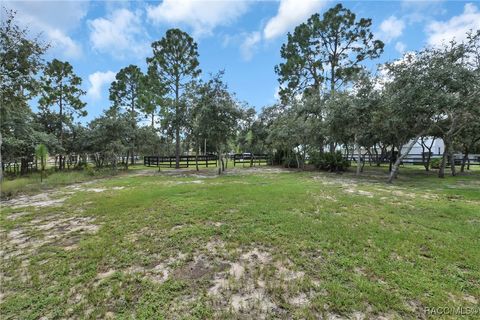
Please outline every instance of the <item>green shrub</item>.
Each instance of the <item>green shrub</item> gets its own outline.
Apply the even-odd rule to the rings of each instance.
[[[291,154],[287,155],[282,158],[282,163],[283,163],[285,168],[298,168],[298,164],[295,155]]]
[[[327,170],[333,172],[341,171],[345,171],[350,165],[349,161],[345,160],[341,152],[338,151],[333,153],[324,153],[322,154],[318,153],[312,154],[310,158],[310,162],[318,169],[323,170]]]
[[[434,169],[438,169],[440,168],[441,160],[440,158],[434,158],[436,159],[431,159],[430,162],[430,168]]]
[[[95,172],[94,168],[90,167],[85,167],[84,171],[86,175],[91,176],[95,176]]]

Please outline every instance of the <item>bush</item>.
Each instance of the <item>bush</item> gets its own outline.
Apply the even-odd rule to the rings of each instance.
[[[344,159],[341,151],[338,151],[334,153],[324,153],[322,154],[318,153],[311,155],[310,162],[318,169],[323,170],[327,170],[333,172],[344,171],[350,166],[350,162]]]
[[[91,176],[95,176],[96,173],[95,172],[94,168],[90,167],[86,166],[88,167],[85,167],[84,171],[86,175]]]
[[[282,159],[282,163],[283,163],[285,168],[298,168],[298,164],[295,155],[289,154],[291,155],[284,156]]]
[[[430,168],[434,169],[438,169],[440,168],[441,160],[440,158],[434,158],[436,159],[431,159],[430,162]]]

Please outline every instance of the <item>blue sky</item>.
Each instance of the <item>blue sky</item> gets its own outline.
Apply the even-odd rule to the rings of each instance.
[[[162,2],[144,1],[3,1],[2,5],[17,11],[18,21],[35,33],[42,32],[42,38],[52,45],[45,59],[56,58],[69,61],[74,67],[75,72],[83,78],[83,88],[88,92],[84,99],[87,103],[88,117],[83,121],[92,119],[109,107],[108,88],[116,73],[122,68],[134,63],[145,70],[145,58],[151,55],[150,43],[161,38],[169,27],[178,27],[192,35],[199,45],[200,65],[204,76],[225,69],[225,79],[240,100],[245,101],[258,110],[275,102],[278,83],[273,67],[281,61],[279,51],[286,38],[286,34],[316,12],[322,13],[339,2],[333,1],[311,1],[293,0],[271,1],[200,1],[166,0]],[[373,18],[373,33],[387,44],[383,56],[367,66],[373,70],[376,64],[401,57],[403,52],[419,49],[427,45],[436,46],[453,38],[462,41],[468,29],[480,29],[480,1],[423,1],[406,0],[402,1],[343,1],[343,5],[362,17]]]

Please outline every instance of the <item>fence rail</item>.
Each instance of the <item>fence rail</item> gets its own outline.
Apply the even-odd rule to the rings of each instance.
[[[15,161],[11,161],[13,162],[2,162],[1,166],[1,170],[6,173],[12,174],[16,175],[21,173],[22,167],[20,166],[22,166],[21,162]],[[29,161],[25,163],[24,167],[25,173],[28,173],[33,172],[37,170],[37,166],[35,162],[31,161]]]
[[[180,162],[179,164],[180,168],[187,168],[190,166],[195,166],[197,161],[199,165],[204,165],[208,168],[210,166],[208,165],[217,166],[218,159],[217,155],[201,155],[197,156],[180,156]],[[176,156],[144,156],[144,165],[150,167],[150,166],[165,167],[174,168],[176,165]]]
[[[270,164],[270,160],[269,155],[265,154],[234,154],[229,156],[233,161],[235,167],[237,163],[238,164],[242,164],[243,167],[246,164],[253,166],[257,165],[266,164],[264,165]]]
[[[402,160],[402,164],[422,165],[427,162],[428,156],[427,154],[423,159],[422,154],[409,154]],[[390,156],[385,156],[377,158],[375,155],[363,154],[365,155],[361,155],[362,161],[365,161],[367,163],[390,163]],[[480,155],[475,154],[473,155],[469,155],[465,162],[466,165],[480,165]],[[454,154],[454,161],[455,165],[462,165],[464,160],[463,155],[459,154]],[[348,160],[356,162],[358,158],[358,154],[354,154],[344,158]],[[430,160],[431,161],[435,159],[440,159],[443,157],[438,155],[431,155]],[[395,161],[396,157],[392,160]],[[448,165],[450,162],[448,160]]]

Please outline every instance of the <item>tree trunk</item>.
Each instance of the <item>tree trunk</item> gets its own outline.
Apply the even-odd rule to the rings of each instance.
[[[303,159],[302,162],[302,170],[305,170],[306,168],[306,149],[304,145],[302,159]]]
[[[442,156],[442,160],[440,166],[438,176],[440,178],[444,178],[445,176],[445,168],[446,168],[448,153],[449,155],[450,143],[446,140],[444,140],[444,145],[445,147],[444,152]]]
[[[59,107],[60,127],[60,145],[62,149],[62,151],[60,152],[64,152],[63,147],[63,138],[64,136],[63,129],[63,87],[61,84],[60,92],[61,91],[59,99]],[[59,157],[59,169],[61,170],[63,169],[62,162],[63,157],[62,153],[61,153]]]
[[[374,144],[375,159],[375,163],[378,168],[381,164],[381,155],[379,156],[376,144]],[[383,153],[383,151],[380,152]]]
[[[361,167],[361,151],[360,146],[357,140],[357,138],[355,135],[355,142],[357,157],[357,162],[356,175],[360,175]]]
[[[220,175],[222,174],[222,170],[221,165],[222,167],[221,160],[221,154],[220,150],[217,150],[218,160],[218,174]]]
[[[394,152],[395,148],[393,144],[392,146],[391,153],[389,163],[389,172],[392,172],[393,160],[394,156]]]
[[[319,138],[319,143],[320,145],[319,150],[319,154],[322,155],[324,153],[325,139],[323,136]]]
[[[21,158],[21,162],[20,173],[22,175],[26,174],[28,170],[28,159],[24,158]]]
[[[463,174],[465,167],[466,163],[468,159],[469,154],[469,150],[466,146],[464,150],[464,155],[462,161],[460,172],[462,172]]]
[[[177,78],[175,82],[175,118],[176,122],[175,127],[175,140],[176,138],[175,153],[176,159],[175,166],[177,170],[180,166],[179,164],[180,160],[180,138],[179,117],[179,79]]]
[[[379,158],[378,157],[377,167],[380,167],[383,160],[386,157],[387,153],[387,147],[386,145],[382,145],[381,148],[381,152]]]
[[[199,171],[198,158],[198,153],[197,151],[195,158],[196,171]]]
[[[422,133],[418,135],[417,135],[410,143],[404,153],[398,156],[393,166],[388,179],[388,183],[392,183],[394,178],[397,176],[400,164],[402,161],[409,153],[417,141],[418,141],[419,137],[423,135],[423,133]],[[401,146],[399,149],[400,150]]]
[[[346,152],[345,156],[347,161],[349,161],[349,151],[348,144],[345,144],[346,148]]]
[[[421,140],[422,154],[422,163],[426,171],[429,171],[429,167],[426,163],[425,154],[425,150],[424,137],[421,137],[420,142]]]
[[[453,150],[450,150],[449,155],[451,171],[451,175],[454,176],[456,176],[456,172],[455,161],[454,157]]]
[[[431,151],[429,151],[427,157],[426,163],[425,165],[426,171],[430,171],[431,154]]]

